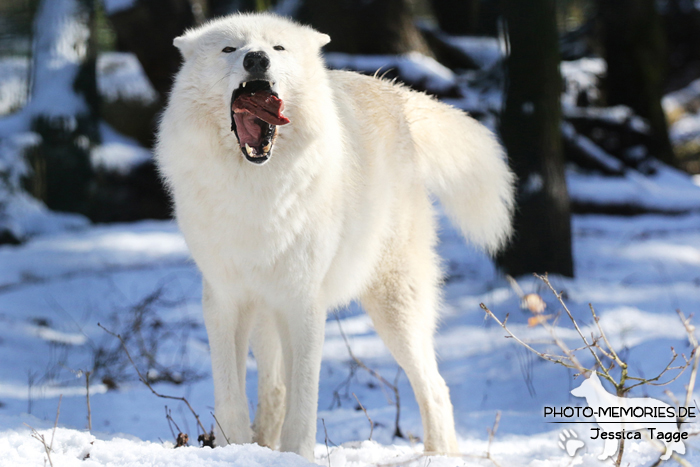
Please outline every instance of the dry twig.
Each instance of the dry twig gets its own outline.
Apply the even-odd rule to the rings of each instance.
[[[217,418],[213,412],[210,412],[216,423],[220,431],[222,436],[223,436],[227,443],[227,444],[231,444],[229,439],[224,431]]]
[[[352,395],[356,400],[359,405],[359,406],[364,412],[369,422],[370,426],[370,432],[368,440],[371,441],[372,439],[374,424],[367,411],[360,401],[359,400],[359,399],[353,391]]]
[[[492,442],[498,429],[500,421],[501,416],[501,412],[498,411],[495,418],[493,427],[489,431],[489,436],[486,454],[485,453],[485,457],[495,464],[497,467],[501,467],[499,465],[493,458],[490,451]]]
[[[49,464],[53,467],[53,463],[51,458],[51,454],[53,447],[53,443],[60,413],[60,408],[62,399],[62,395],[60,395],[57,410],[55,421],[52,432],[51,440],[48,445],[43,434],[41,434],[34,428],[26,423],[23,424],[31,429],[31,436],[39,441],[43,446],[48,459]]]
[[[395,437],[404,438],[404,436],[400,429],[399,420],[400,422],[400,397],[398,389],[396,385],[389,382],[374,369],[370,368],[359,359],[354,354],[341,324],[340,320],[336,313],[335,318],[338,324],[339,329],[349,354],[352,359],[358,366],[366,371],[378,380],[383,386],[392,390],[394,394],[394,404],[396,408],[395,427],[393,435]]]
[[[89,386],[90,382],[91,371],[85,371],[86,381],[86,389],[87,409],[88,431],[92,431],[91,416],[90,392]]]
[[[196,420],[197,424],[202,431],[198,439],[203,445],[207,445],[213,447],[213,434],[208,433],[204,427],[198,415],[185,397],[171,396],[158,393],[151,385],[146,378],[142,375],[131,356],[127,347],[121,335],[114,333],[98,323],[98,326],[106,332],[119,340],[128,358],[135,370],[140,380],[155,396],[166,399],[176,400],[184,402]]]
[[[330,458],[330,454],[328,442],[328,434],[325,423],[325,418],[321,418],[324,430],[324,436],[325,436],[324,440],[327,451],[328,465],[330,467],[331,467]]]

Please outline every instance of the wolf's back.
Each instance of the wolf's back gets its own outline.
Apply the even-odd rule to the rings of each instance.
[[[418,153],[418,163],[430,191],[438,197],[450,218],[459,227],[467,240],[493,253],[505,244],[512,232],[511,220],[514,203],[514,176],[509,169],[504,151],[492,132],[467,114],[421,93],[405,90],[405,112]]]

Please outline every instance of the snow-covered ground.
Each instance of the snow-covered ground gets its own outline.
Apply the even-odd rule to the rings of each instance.
[[[0,466],[41,465],[46,455],[40,442],[32,438],[26,422],[50,440],[59,398],[63,396],[52,456],[54,465],[184,465],[308,465],[299,457],[252,446],[175,449],[164,406],[172,410],[172,419],[196,442],[196,421],[181,402],[157,398],[138,380],[115,339],[98,327],[97,322],[118,333],[132,333],[128,344],[140,368],[152,378],[184,381],[180,384],[153,383],[164,394],[187,397],[208,429],[213,425],[213,394],[206,337],[200,310],[201,279],[173,222],[151,222],[91,227],[78,231],[37,237],[24,245],[0,247]],[[498,411],[503,414],[489,453],[502,466],[535,466],[598,465],[602,442],[588,440],[590,425],[553,425],[543,418],[543,406],[584,405],[568,392],[579,383],[569,371],[539,359],[518,346],[493,322],[485,319],[478,303],[483,302],[501,319],[510,312],[509,328],[524,339],[546,339],[544,329],[527,327],[528,312],[520,309],[518,297],[486,256],[469,248],[443,218],[440,251],[445,259],[446,275],[444,317],[436,339],[441,370],[451,389],[463,458],[422,457],[420,414],[405,376],[399,373],[397,385],[401,395],[401,429],[407,438],[393,438],[395,410],[391,394],[363,369],[353,369],[339,325],[347,335],[354,355],[392,382],[397,376],[397,366],[374,331],[368,317],[354,305],[329,317],[321,377],[316,462],[334,467],[375,465],[456,466],[493,465],[482,457],[487,449],[488,433]],[[593,302],[613,343],[627,360],[632,374],[649,376],[663,369],[671,355],[671,347],[688,354],[689,345],[675,309],[691,314],[700,306],[700,214],[673,217],[651,216],[630,217],[580,216],[573,219],[576,280],[552,277],[554,286],[565,291],[573,312],[586,331],[592,323],[586,304]],[[659,455],[647,441],[627,445],[623,465],[650,465]],[[572,459],[557,444],[560,430],[573,427],[587,444],[582,456]],[[666,387],[649,387],[635,393],[670,401],[664,388],[681,397],[689,375]],[[560,310],[554,299],[535,278],[518,279],[525,292],[541,292],[552,314]],[[92,433],[86,433],[87,411],[84,370],[91,368],[99,361],[91,382]],[[253,412],[256,405],[256,366],[252,356],[248,364],[248,395]],[[697,439],[690,438],[686,460],[694,465],[700,464]],[[574,331],[564,323],[560,334],[573,348],[580,345]],[[351,394],[355,393],[376,425],[369,442],[369,422]],[[683,428],[698,432],[699,425]]]

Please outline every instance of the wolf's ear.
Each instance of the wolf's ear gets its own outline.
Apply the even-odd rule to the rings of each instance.
[[[195,40],[188,34],[184,34],[184,35],[177,37],[173,40],[173,45],[178,48],[185,61],[193,55],[195,48]]]
[[[324,46],[328,44],[331,40],[330,36],[326,34],[318,32],[317,31],[316,36],[319,48]]]
[[[319,48],[323,47],[331,41],[331,39],[329,35],[322,33],[318,31],[313,28],[307,26],[306,29],[311,34],[306,34],[314,44]]]

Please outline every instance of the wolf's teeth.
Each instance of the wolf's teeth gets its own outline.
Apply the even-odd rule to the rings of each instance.
[[[261,148],[262,149],[264,153],[268,153],[270,151],[271,147],[271,142]]]
[[[271,87],[275,84],[274,83],[273,81],[268,81],[270,87]]]
[[[243,89],[244,87],[245,89],[247,82],[243,82],[242,85]]]
[[[253,149],[247,144],[249,143],[245,143],[245,149],[248,155],[251,156],[253,155]]]

